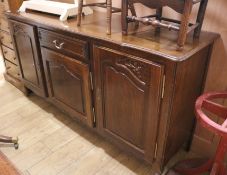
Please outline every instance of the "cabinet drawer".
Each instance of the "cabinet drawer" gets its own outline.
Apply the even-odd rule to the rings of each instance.
[[[13,44],[12,39],[10,33],[2,31],[0,33],[0,39],[2,44],[8,47],[13,49]]]
[[[0,16],[3,16],[5,11],[9,10],[9,6],[7,1],[5,0],[4,1],[3,3],[2,0],[0,0]]]
[[[4,58],[15,64],[17,64],[17,61],[14,50],[11,49],[4,46],[2,46],[2,50],[3,52]]]
[[[5,10],[9,10],[9,7],[8,0],[0,0],[0,8],[3,8]]]
[[[66,37],[60,34],[41,29],[39,31],[39,36],[41,45],[45,47],[53,49],[63,53],[66,54],[74,55],[83,59],[88,59],[88,42],[80,40],[80,39]]]
[[[15,65],[12,63],[6,60],[5,61],[6,70],[7,74],[8,74],[16,78],[20,79],[20,75],[19,70],[17,65]]]
[[[0,29],[5,31],[9,31],[9,27],[7,19],[5,17],[1,16],[0,19]]]

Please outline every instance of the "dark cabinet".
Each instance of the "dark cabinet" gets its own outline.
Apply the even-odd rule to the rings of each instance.
[[[45,14],[22,13],[18,14],[8,13],[14,43],[18,59],[14,60],[13,54],[7,53],[8,62],[5,62],[11,75],[18,75],[10,63],[18,60],[24,85],[39,95],[44,93],[44,83],[48,93],[46,99],[72,117],[81,121],[89,126],[94,126],[93,131],[98,133],[126,151],[151,164],[153,170],[160,173],[171,158],[183,145],[190,142],[195,117],[193,112],[195,100],[201,93],[213,44],[218,35],[202,32],[200,40],[189,39],[182,52],[175,51],[174,33],[162,32],[158,35],[153,36],[152,32],[144,29],[135,34],[126,36],[121,36],[121,28],[113,34],[107,37],[97,22],[99,17],[89,18],[84,28],[77,28],[74,19],[69,20],[65,23],[60,22],[58,18],[50,17]],[[10,43],[5,34],[4,43]]]
[[[162,97],[162,91],[164,83],[164,66],[150,61],[121,52],[103,47],[96,46],[94,49],[94,62],[96,82],[97,126],[102,133],[107,136],[112,138],[115,141],[122,144],[126,148],[131,150],[151,163],[155,157],[157,130],[158,127],[160,104]]]
[[[15,43],[16,53],[18,60],[21,73],[22,80],[27,88],[42,96],[46,96],[45,92],[43,74],[42,61],[40,57],[40,51],[38,43],[36,27],[31,25],[26,24],[10,20],[9,22],[12,34],[14,45]]]
[[[93,121],[91,101],[91,93],[90,74],[88,65],[79,61],[56,52],[42,47],[42,57],[43,57],[45,73],[47,82],[49,98],[51,102],[52,102],[60,108],[70,114],[73,118],[77,118],[87,124],[91,126],[93,125]]]

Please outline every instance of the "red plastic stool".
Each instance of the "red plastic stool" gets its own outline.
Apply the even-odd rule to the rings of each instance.
[[[208,93],[201,96],[197,99],[195,107],[195,111],[198,122],[204,127],[221,137],[220,143],[219,143],[215,157],[212,159],[206,160],[208,159],[196,159],[186,160],[181,162],[177,165],[174,167],[174,171],[169,171],[168,175],[180,174],[181,175],[201,175],[201,174],[206,172],[210,172],[210,175],[227,175],[227,169],[224,164],[224,160],[227,150],[227,107],[224,106],[217,103],[213,102],[214,99],[227,99],[227,92],[224,92],[220,93]],[[224,121],[222,125],[218,124],[209,118],[203,111],[204,109],[214,114],[219,117],[220,117],[225,120]]]

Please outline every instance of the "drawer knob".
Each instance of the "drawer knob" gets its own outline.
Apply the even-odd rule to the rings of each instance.
[[[63,48],[64,42],[63,42],[59,44],[58,45],[57,40],[54,40],[53,43],[54,43],[56,48],[60,50],[61,49]]]

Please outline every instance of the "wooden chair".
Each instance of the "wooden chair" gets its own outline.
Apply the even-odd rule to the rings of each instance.
[[[199,37],[201,30],[207,5],[208,0],[123,0],[122,3],[122,31],[125,36],[128,32],[128,23],[138,21],[146,25],[151,25],[155,27],[160,27],[167,28],[171,30],[179,31],[179,34],[177,42],[179,49],[182,49],[185,43],[187,36],[187,34],[193,30],[194,30],[194,37]],[[133,15],[131,16],[128,15],[128,8],[130,3],[140,3],[150,8],[155,9],[156,9],[156,13],[152,15],[143,17],[138,17]],[[167,6],[179,13],[182,14],[181,21],[163,17],[162,15],[163,7]],[[189,19],[190,17],[193,5],[199,3],[200,3],[200,5],[197,17],[196,23],[194,24],[189,23]]]
[[[5,143],[10,143],[14,144],[15,149],[18,149],[19,145],[18,142],[18,138],[15,138],[6,136],[0,135],[0,142]]]
[[[83,7],[90,6],[94,6],[103,8],[107,8],[106,23],[107,21],[107,30],[106,32],[109,36],[111,33],[111,26],[112,14],[115,13],[121,12],[121,9],[120,8],[112,7],[112,0],[107,0],[104,2],[100,3],[96,3],[84,4],[84,0],[79,0],[78,3],[78,13],[77,26],[80,26],[81,25],[81,21],[82,11]],[[134,6],[131,6],[127,9],[130,9],[133,15],[136,15],[135,12]]]

